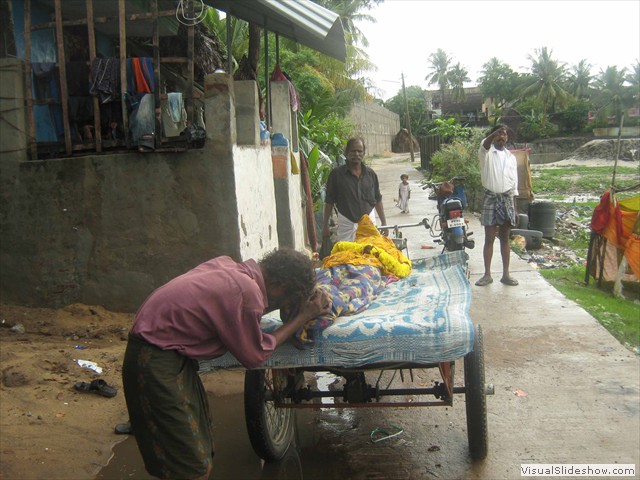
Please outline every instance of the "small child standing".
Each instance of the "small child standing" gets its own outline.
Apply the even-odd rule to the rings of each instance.
[[[397,206],[401,209],[401,213],[409,213],[409,201],[411,193],[411,189],[409,183],[408,184],[409,177],[407,174],[403,174],[400,176],[401,182],[399,185],[398,194],[398,199]]]

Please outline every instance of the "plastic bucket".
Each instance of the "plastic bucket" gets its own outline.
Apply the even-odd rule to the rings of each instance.
[[[552,202],[546,201],[536,201],[529,204],[529,223],[528,228],[532,230],[542,231],[543,238],[553,238],[555,232],[556,206]]]
[[[528,215],[524,213],[520,213],[519,215],[518,213],[519,221],[518,228],[524,230],[528,229],[529,219]]]

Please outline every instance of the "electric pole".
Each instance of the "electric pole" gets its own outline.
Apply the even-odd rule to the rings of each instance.
[[[405,120],[409,135],[410,152],[411,158],[411,162],[415,162],[413,144],[413,139],[411,127],[409,111],[404,78],[404,74],[401,72],[402,78],[402,86],[404,99],[405,111]]]

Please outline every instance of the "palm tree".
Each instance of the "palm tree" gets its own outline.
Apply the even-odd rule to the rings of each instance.
[[[466,97],[464,86],[464,82],[470,82],[471,80],[468,76],[468,71],[458,63],[450,69],[448,73],[449,82],[452,90],[452,101],[455,103],[459,103],[464,101]]]
[[[541,100],[543,107],[542,127],[546,125],[546,119],[548,110],[565,104],[569,97],[569,95],[563,87],[565,80],[566,73],[564,64],[557,61],[551,58],[552,50],[548,50],[547,47],[543,47],[539,50],[536,49],[536,56],[528,55],[528,59],[532,62],[532,73],[531,80],[522,92],[521,97],[534,96]]]
[[[249,28],[247,22],[231,16],[230,42],[227,41],[227,36],[226,19],[220,17],[220,12],[213,8],[207,6],[207,13],[202,23],[220,39],[220,44],[225,50],[228,43],[231,47],[231,52],[227,52],[231,56],[232,64],[232,74],[243,55],[245,55],[249,48]]]
[[[633,65],[632,70],[626,77],[626,81],[630,84],[633,98],[636,102],[640,102],[640,62],[636,61],[635,65]]]
[[[363,8],[369,8],[369,2],[366,0],[325,0],[318,3],[339,15],[347,38],[347,43],[353,45],[361,45],[366,48],[370,44],[360,29],[356,26],[356,22],[364,21],[376,23],[376,19],[372,16],[361,12]]]
[[[348,90],[353,100],[359,100],[365,98],[371,98],[367,87],[371,85],[371,80],[364,75],[368,72],[374,71],[378,68],[372,63],[368,55],[362,47],[366,47],[370,44],[361,30],[357,27],[356,22],[366,21],[375,23],[376,19],[362,11],[371,8],[371,4],[381,3],[381,0],[318,0],[319,4],[339,15],[345,34],[347,57],[345,63],[320,55],[321,65],[318,69],[338,90]]]
[[[572,67],[572,73],[569,75],[568,80],[569,90],[572,95],[578,98],[588,98],[590,91],[590,85],[593,78],[590,73],[592,66],[588,64],[586,59],[582,59],[578,64]]]
[[[626,78],[626,68],[620,70],[615,66],[609,66],[603,71],[601,70],[595,81],[596,87],[599,91],[598,103],[601,109],[610,112],[615,116],[616,124],[620,124],[623,111],[633,96],[633,91],[624,85]]]
[[[443,49],[439,49],[434,53],[430,54],[429,59],[429,64],[431,71],[426,78],[429,85],[438,84],[441,96],[441,108],[444,109],[444,98],[446,91],[449,86],[449,76],[448,78],[449,66],[452,60],[452,59]]]

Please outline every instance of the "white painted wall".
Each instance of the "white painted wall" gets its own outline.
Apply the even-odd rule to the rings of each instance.
[[[253,258],[258,259],[278,247],[278,241],[273,172],[271,157],[271,150],[269,146],[252,146],[244,147],[234,146],[233,150],[236,196],[238,212],[238,225],[240,236],[240,251],[243,259]]]

